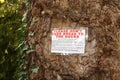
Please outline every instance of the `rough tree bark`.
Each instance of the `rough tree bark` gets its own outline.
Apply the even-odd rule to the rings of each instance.
[[[35,65],[39,66],[39,71],[38,73],[34,73],[34,72],[29,75],[31,80],[33,79],[36,80],[120,80],[120,27],[120,0],[31,0],[30,3],[30,7],[28,11],[28,23],[26,33],[26,39],[28,43],[28,45],[34,45],[35,47],[35,52],[30,54],[28,60],[29,61],[28,68],[29,73],[31,68],[34,64]],[[75,28],[84,27],[88,27],[89,31],[89,37],[87,42],[86,51],[87,56],[75,55],[51,55],[50,49],[51,43],[51,28],[62,28],[66,27]],[[33,35],[29,34],[33,33]]]

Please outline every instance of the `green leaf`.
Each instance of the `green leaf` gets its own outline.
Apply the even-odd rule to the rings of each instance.
[[[26,50],[26,54],[29,54],[36,51],[32,49],[27,51]]]
[[[29,32],[28,36],[32,36],[30,37],[34,36],[34,32]]]
[[[33,73],[38,73],[39,67],[37,67],[33,69],[32,70]]]
[[[8,50],[6,48],[5,50],[5,54],[8,54]]]
[[[15,48],[15,50],[19,49],[24,43],[26,41],[23,41],[18,45],[19,46]]]

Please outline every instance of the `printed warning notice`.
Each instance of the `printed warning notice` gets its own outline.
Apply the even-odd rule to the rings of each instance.
[[[65,30],[61,29],[63,30],[58,30],[54,29],[53,31],[52,29],[52,37],[51,35],[52,39],[51,52],[54,53],[80,53],[78,54],[84,53],[85,49],[85,29],[79,29],[81,30],[77,29],[63,29]]]

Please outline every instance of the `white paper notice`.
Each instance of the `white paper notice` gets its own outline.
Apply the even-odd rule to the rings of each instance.
[[[78,53],[80,54],[85,52],[85,29],[79,29],[81,30],[77,29],[63,29],[65,30],[61,29],[63,30],[52,30],[52,37],[51,35],[52,39],[51,52],[54,53],[75,53],[73,54]]]

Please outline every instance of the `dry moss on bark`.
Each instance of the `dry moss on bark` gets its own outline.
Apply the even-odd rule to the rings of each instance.
[[[39,66],[39,71],[37,74],[33,73],[31,73],[30,77],[31,79],[40,80],[119,80],[120,78],[120,68],[119,70],[120,64],[120,13],[120,0],[31,0],[28,17],[29,21],[28,26],[26,32],[26,39],[29,45],[35,45],[35,50],[36,52],[31,54],[29,59],[28,59],[30,63],[28,67],[29,71],[33,63],[31,62],[34,62],[34,64]],[[50,46],[51,42],[50,40],[51,28],[55,28],[66,27],[66,26],[72,28],[77,28],[82,27],[84,26],[89,28],[89,38],[87,43],[88,49],[87,53],[91,55],[86,56],[76,55],[69,55],[65,56],[55,55],[51,55],[50,50]],[[32,37],[27,35],[31,32],[35,33]]]

